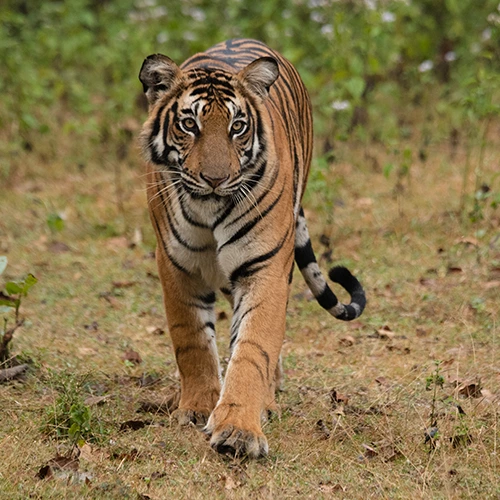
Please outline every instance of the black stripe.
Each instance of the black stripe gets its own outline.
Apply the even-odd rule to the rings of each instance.
[[[233,285],[240,279],[249,277],[267,266],[266,262],[279,252],[279,251],[283,246],[290,233],[290,229],[288,229],[282,240],[271,250],[245,262],[234,270],[232,272],[230,276],[230,281]]]
[[[241,345],[246,344],[251,345],[257,348],[259,352],[264,358],[266,362],[266,368],[268,379],[269,377],[269,369],[270,359],[268,354],[262,347],[262,346],[255,342],[250,340],[242,340],[237,344],[241,346]]]
[[[154,213],[152,213],[152,217],[156,228],[157,237],[159,237],[161,241],[163,248],[164,252],[166,256],[174,266],[175,268],[184,273],[190,276],[190,272],[181,265],[169,254],[166,243],[163,238],[163,236],[159,226],[158,222]]]
[[[271,192],[272,188],[273,188],[278,175],[278,170],[276,169],[270,184],[265,192],[257,198],[255,205],[259,205]],[[250,213],[256,209],[253,205],[245,211],[240,215],[228,223],[226,227],[230,227]]]
[[[240,357],[237,359],[232,360],[232,363],[235,364],[243,362],[247,362],[254,366],[258,372],[261,378],[262,382],[265,382],[266,380],[262,371],[260,367],[257,363],[257,362],[250,358],[244,357]]]
[[[216,296],[215,292],[211,292],[205,295],[195,297],[206,304],[214,304],[216,300]]]
[[[183,217],[190,225],[201,228],[207,229],[211,228],[208,225],[204,224],[193,219],[187,212],[185,207],[184,206],[184,201],[180,195],[179,191],[177,192],[179,204],[181,211]]]
[[[302,247],[295,246],[295,260],[300,270],[302,270],[312,263],[316,263],[316,260],[310,239],[308,239],[307,243]]]
[[[231,199],[228,204],[228,205],[222,213],[214,222],[212,225],[211,229],[214,230],[228,217],[233,210],[235,205],[233,200]]]
[[[319,305],[325,309],[328,310],[335,306],[338,302],[337,298],[330,288],[326,285],[323,291],[319,295],[315,297]]]
[[[230,348],[232,348],[237,338],[242,321],[244,318],[246,316],[252,311],[258,307],[263,303],[261,302],[257,304],[256,305],[249,308],[244,312],[232,326],[231,329]],[[236,315],[236,310],[235,308],[234,314]],[[237,305],[239,306],[241,302]]]
[[[165,213],[167,217],[167,222],[172,233],[175,238],[182,246],[191,251],[197,253],[203,252],[211,248],[211,245],[205,245],[201,247],[197,247],[193,246],[186,242],[176,228],[171,216],[164,198],[163,192],[160,189],[159,194],[165,208]]]
[[[249,221],[240,228],[230,239],[225,242],[218,248],[218,252],[220,252],[222,248],[235,242],[243,237],[247,234],[262,220],[268,215],[280,200],[284,190],[284,185],[282,190],[275,200],[263,211],[257,214],[253,219]]]

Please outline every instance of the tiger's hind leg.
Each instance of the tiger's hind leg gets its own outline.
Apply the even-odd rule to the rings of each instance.
[[[163,291],[168,326],[173,345],[181,383],[181,392],[179,406],[171,416],[181,425],[194,424],[198,426],[204,426],[219,397],[220,391],[220,371],[215,338],[215,314],[214,310],[215,293],[204,285],[203,281],[175,267],[166,255],[161,251],[157,251],[157,259]]]

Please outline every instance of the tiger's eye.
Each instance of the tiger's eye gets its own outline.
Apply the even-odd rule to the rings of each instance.
[[[243,121],[239,120],[233,123],[231,127],[231,132],[236,134],[241,132],[245,129],[246,125]]]
[[[198,128],[195,120],[191,118],[186,118],[182,120],[182,125],[186,130],[191,131],[196,131],[197,129]]]

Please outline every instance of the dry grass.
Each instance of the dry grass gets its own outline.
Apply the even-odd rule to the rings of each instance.
[[[0,254],[9,255],[7,278],[17,278],[30,271],[40,280],[22,309],[28,322],[16,333],[13,351],[35,361],[26,380],[0,385],[0,498],[121,498],[472,498],[500,497],[499,408],[500,213],[484,205],[484,219],[474,224],[458,213],[464,160],[436,147],[425,164],[415,161],[411,168],[411,181],[395,196],[395,178],[386,179],[376,165],[385,163],[387,154],[374,144],[369,159],[352,144],[341,146],[331,170],[334,217],[326,217],[317,192],[305,200],[318,254],[323,251],[318,241],[320,233],[331,237],[334,261],[348,264],[365,284],[370,304],[361,319],[351,324],[337,323],[308,298],[301,278],[296,276],[284,351],[285,385],[279,396],[281,414],[272,418],[264,428],[270,444],[270,457],[260,461],[235,460],[212,453],[204,436],[194,429],[177,429],[162,412],[136,413],[141,401],[166,402],[176,385],[175,368],[168,335],[152,334],[153,328],[164,327],[160,289],[151,255],[155,243],[147,216],[139,163],[132,159],[122,170],[125,214],[117,212],[113,162],[90,163],[82,170],[66,161],[50,165],[38,163],[39,157],[26,155],[0,198]],[[49,437],[42,430],[48,409],[57,404],[57,377],[71,381],[84,379],[81,398],[105,396],[104,400],[87,400],[94,421],[103,427],[81,450],[78,470],[39,480],[37,474],[53,457],[70,452],[68,439]],[[496,194],[500,191],[497,151],[488,149],[482,178]],[[434,450],[423,441],[429,427],[433,398],[439,434]],[[46,222],[48,213],[63,212],[66,226],[60,234],[50,235]],[[227,357],[228,319],[218,321],[220,356]],[[435,372],[438,359],[444,386],[427,392],[426,383]],[[458,394],[461,386],[480,381],[483,390],[472,397]],[[136,366],[123,360],[125,351],[139,351],[143,363]],[[148,422],[142,429],[120,431],[121,423],[131,420]],[[143,232],[143,241],[131,248],[128,244],[136,227]],[[139,383],[143,374],[151,375],[152,386]],[[473,192],[475,178],[470,179],[469,192]],[[218,310],[230,313],[222,301]]]

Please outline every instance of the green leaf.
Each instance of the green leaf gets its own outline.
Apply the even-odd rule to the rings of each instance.
[[[0,306],[3,306],[7,308],[14,308],[16,307],[16,303],[13,299],[5,297],[1,297],[0,300]]]
[[[56,213],[52,213],[47,216],[47,224],[49,228],[52,232],[61,232],[64,227],[64,221],[60,215]]]
[[[8,260],[6,256],[0,256],[0,275],[3,273],[7,266]]]
[[[28,292],[31,287],[35,285],[38,281],[36,277],[32,274],[31,273],[25,278],[22,290],[23,295],[27,295]]]
[[[358,76],[354,76],[345,82],[345,87],[349,92],[355,99],[359,99],[363,93],[365,87],[365,83],[364,79]]]
[[[6,292],[10,295],[18,294],[22,293],[23,289],[18,283],[14,282],[7,282],[5,286]]]
[[[0,314],[5,314],[11,312],[13,308],[13,305],[12,307],[7,305],[0,305]]]
[[[384,177],[389,178],[390,175],[394,168],[394,164],[390,163],[388,163],[384,165],[383,169],[383,173]]]

